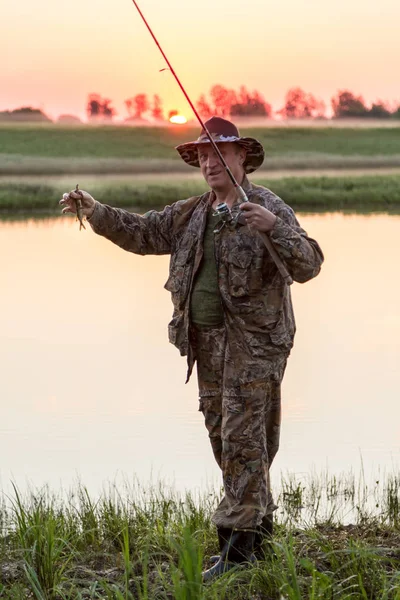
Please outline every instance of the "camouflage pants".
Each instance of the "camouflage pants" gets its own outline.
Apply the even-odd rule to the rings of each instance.
[[[265,379],[239,385],[232,375],[232,368],[225,368],[230,359],[226,341],[226,333],[223,327],[217,328],[194,328],[193,333],[194,350],[197,363],[197,368],[200,402],[200,410],[204,416],[214,456],[222,471],[224,491],[224,496],[213,516],[213,521],[216,526],[232,529],[254,529],[261,524],[262,518],[275,509],[270,488],[269,470],[279,446],[281,414],[281,401],[280,386],[286,366],[287,355],[271,356],[271,366]]]

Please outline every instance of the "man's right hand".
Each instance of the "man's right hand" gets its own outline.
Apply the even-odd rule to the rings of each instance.
[[[76,214],[76,204],[75,200],[81,199],[82,205],[83,214],[86,218],[90,218],[92,215],[95,207],[96,201],[89,193],[83,190],[79,190],[80,194],[73,190],[71,192],[63,194],[63,198],[58,203],[63,206],[62,213],[71,213]]]

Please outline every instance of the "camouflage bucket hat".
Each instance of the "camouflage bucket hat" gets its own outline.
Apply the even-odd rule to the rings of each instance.
[[[233,123],[220,117],[213,117],[204,123],[216,143],[225,143],[230,142],[237,143],[246,150],[246,158],[243,165],[246,173],[251,173],[262,165],[264,158],[264,149],[260,142],[253,138],[249,137],[241,137],[237,128]],[[200,167],[198,157],[198,145],[210,143],[209,138],[203,129],[199,137],[196,141],[184,143],[176,147],[182,159],[188,164],[195,167]]]

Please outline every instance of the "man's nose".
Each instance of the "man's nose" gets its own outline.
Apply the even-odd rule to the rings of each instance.
[[[210,168],[215,167],[219,162],[219,160],[217,154],[213,153],[211,153],[208,155],[207,162],[207,167]]]

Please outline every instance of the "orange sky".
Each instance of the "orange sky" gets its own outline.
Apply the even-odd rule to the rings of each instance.
[[[331,96],[339,89],[349,88],[369,101],[380,99],[400,102],[400,87],[397,74],[400,61],[400,3],[396,0],[303,0],[279,0],[201,0],[138,0],[139,4],[175,69],[193,100],[216,83],[236,88],[243,84],[251,90],[257,87],[276,110],[281,107],[288,87],[300,86],[320,97],[328,104]],[[0,55],[3,59],[0,72],[0,111],[28,105],[44,109],[53,119],[61,113],[72,113],[83,117],[88,92],[95,92],[112,99],[119,118],[126,117],[123,100],[140,92],[157,93],[163,98],[165,110],[177,108],[191,118],[191,112],[171,73],[158,71],[165,66],[162,57],[141,20],[131,0],[78,0],[57,3],[53,0],[20,0],[14,3],[3,1],[0,11]]]

